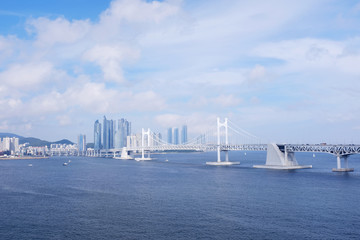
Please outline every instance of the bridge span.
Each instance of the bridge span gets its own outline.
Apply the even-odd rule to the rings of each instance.
[[[198,151],[200,152],[217,151],[217,161],[213,162],[207,162],[208,165],[228,165],[239,164],[239,162],[230,162],[228,154],[229,151],[267,151],[267,156],[265,165],[254,165],[255,168],[282,169],[292,169],[311,168],[311,165],[299,165],[295,157],[295,152],[303,152],[326,153],[337,156],[337,168],[333,168],[333,171],[353,171],[354,169],[348,167],[348,157],[353,154],[360,154],[360,145],[348,144],[280,144],[272,143],[268,144],[256,143],[230,143],[228,129],[232,130],[236,133],[241,134],[259,141],[257,137],[241,129],[240,130],[230,126],[227,117],[223,123],[218,117],[217,122],[217,130],[215,134],[210,134],[216,141],[208,141],[201,143],[195,141],[191,141],[186,144],[181,144],[177,145],[168,143],[156,138],[156,135],[149,130],[142,129],[142,140],[140,146],[130,146],[118,149],[108,149],[96,152],[94,151],[86,153],[90,156],[112,157],[122,159],[133,159],[133,153],[141,153],[141,157],[135,159],[136,161],[151,160],[150,153],[153,152],[176,151]],[[225,153],[225,160],[221,161],[221,152]],[[344,163],[344,168],[341,167],[341,159]]]

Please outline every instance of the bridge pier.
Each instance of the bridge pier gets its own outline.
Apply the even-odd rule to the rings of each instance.
[[[256,168],[277,169],[282,169],[286,170],[297,169],[312,168],[312,165],[299,165],[297,161],[296,162],[295,153],[293,152],[288,152],[285,145],[278,145],[274,143],[270,144],[268,144],[267,149],[267,155],[266,164],[264,165],[255,165],[252,167]]]
[[[134,159],[129,152],[126,147],[123,147],[121,152],[121,156],[119,157],[114,157],[115,159],[130,160]]]
[[[354,168],[349,168],[348,165],[348,159],[349,155],[345,155],[341,156],[340,154],[337,154],[337,168],[333,168],[332,171],[335,172],[353,172],[354,170]],[[342,168],[341,165],[341,158],[345,159],[344,160],[344,162],[345,168]]]
[[[228,120],[226,117],[224,123],[220,123],[220,119],[218,117],[217,120],[217,162],[206,162],[207,165],[214,165],[219,166],[226,165],[224,166],[232,165],[236,165],[241,163],[239,162],[231,162],[229,161],[228,150],[221,150],[220,131],[222,126],[223,127],[225,128],[225,144],[228,145]],[[221,151],[224,151],[225,153],[225,160],[223,163],[221,160]]]

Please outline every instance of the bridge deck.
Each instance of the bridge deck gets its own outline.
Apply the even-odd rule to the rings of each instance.
[[[309,144],[279,144],[282,148],[283,151],[292,152],[319,152],[342,156],[360,153],[360,145],[331,145]],[[197,145],[163,145],[140,147],[127,147],[125,151],[142,151],[142,150],[151,152],[156,151],[215,151],[218,149],[218,145],[214,144],[199,144]],[[220,151],[267,151],[267,144],[229,144],[225,145],[220,145]],[[120,152],[124,149],[115,149],[101,150],[104,152]]]

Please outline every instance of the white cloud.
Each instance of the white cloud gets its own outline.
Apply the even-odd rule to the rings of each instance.
[[[250,71],[249,78],[252,81],[260,80],[262,79],[266,76],[266,72],[265,67],[264,67],[260,65],[257,65]]]
[[[70,117],[67,115],[60,115],[55,118],[58,120],[60,126],[64,126],[71,125],[72,121]]]
[[[57,76],[52,64],[48,62],[40,62],[38,63],[12,64],[4,71],[0,73],[0,82],[6,87],[11,88],[15,88],[15,91],[21,89],[26,91],[34,89],[38,87],[43,83],[47,81],[52,80],[53,76],[56,76]],[[58,77],[54,77],[55,80]]]
[[[120,0],[111,2],[110,8],[103,12],[100,17],[100,22],[103,23],[115,23],[124,21],[133,22],[139,22],[146,23],[149,21],[159,22],[164,19],[175,14],[179,11],[179,6],[178,8],[179,1],[168,1],[160,2],[158,1],[146,2],[138,0]]]
[[[68,101],[61,93],[54,91],[41,95],[37,95],[37,96],[32,98],[26,105],[26,109],[23,110],[29,115],[46,115],[48,114],[61,112],[66,110],[68,106],[67,101]]]
[[[211,102],[216,105],[218,105],[222,107],[233,107],[237,106],[243,101],[242,99],[231,94],[226,94],[228,95],[222,94],[217,97],[212,99]]]
[[[254,50],[254,54],[262,57],[279,59],[285,61],[286,71],[298,71],[306,69],[320,71],[336,71],[334,70],[340,71],[346,74],[360,74],[360,69],[356,64],[360,58],[360,52],[351,52],[349,55],[349,47],[355,43],[353,42],[360,42],[358,38],[340,41],[335,41],[323,39],[317,39],[306,38],[302,39],[298,39],[262,44]]]
[[[89,112],[97,114],[116,113],[120,112],[155,111],[162,111],[166,106],[165,101],[155,93],[151,91],[141,92],[135,93],[127,91],[122,92],[114,89],[109,89],[102,83],[86,83],[83,85],[77,85],[70,88],[63,94],[62,98],[67,100],[67,106],[77,107],[77,106]]]
[[[61,43],[66,44],[73,43],[83,38],[91,29],[91,25],[89,20],[76,20],[70,21],[62,17],[53,20],[43,17],[35,19],[31,19],[27,21],[28,26],[27,28],[28,32],[36,34],[36,40],[35,45],[39,47],[48,48],[57,43]]]
[[[123,82],[124,80],[122,65],[123,62],[128,62],[128,61],[137,59],[139,56],[139,51],[135,49],[118,44],[116,45],[96,45],[91,49],[84,53],[83,58],[85,60],[94,62],[100,66],[104,74],[104,79],[110,81],[119,82]]]
[[[24,126],[33,122],[51,120],[59,126],[71,126],[73,120],[80,122],[97,114],[132,114],[140,117],[138,125],[146,125],[154,118],[157,123],[164,127],[186,123],[193,126],[191,131],[200,132],[213,125],[217,115],[225,115],[240,119],[250,119],[245,124],[252,124],[259,120],[264,125],[280,122],[286,124],[298,121],[331,121],[343,122],[360,118],[357,101],[360,54],[360,39],[354,32],[347,38],[332,40],[325,23],[319,35],[330,37],[318,38],[309,31],[305,34],[297,29],[309,27],[304,19],[318,12],[322,13],[325,0],[316,2],[309,0],[294,3],[285,0],[263,1],[240,1],[230,0],[225,3],[217,1],[163,1],[117,0],[111,2],[109,8],[98,15],[98,20],[58,18],[54,19],[44,17],[28,19],[27,27],[31,35],[27,39],[11,36],[0,36],[0,105],[8,114],[0,119],[10,128],[17,118],[24,117],[18,124]],[[352,109],[352,114],[345,119],[335,115],[331,118],[331,110],[343,114]],[[306,109],[301,106],[306,100],[311,102]],[[257,103],[247,107],[247,102]],[[320,116],[313,116],[322,109]],[[314,22],[319,19],[308,19]]]
[[[17,98],[5,98],[1,99],[0,97],[0,110],[2,113],[6,113],[7,114],[2,114],[0,115],[0,119],[4,119],[10,116],[11,117],[15,115],[13,114],[17,115],[16,114],[21,108],[23,104],[21,100]]]

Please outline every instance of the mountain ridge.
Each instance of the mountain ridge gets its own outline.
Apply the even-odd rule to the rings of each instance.
[[[19,144],[29,143],[29,145],[35,147],[46,146],[50,147],[51,144],[75,144],[69,140],[65,139],[53,142],[48,141],[33,137],[24,137],[16,134],[10,133],[0,133],[0,138],[9,137],[15,137],[19,138]]]

